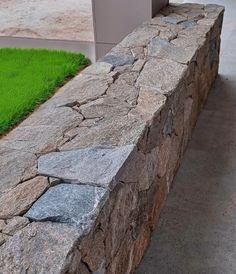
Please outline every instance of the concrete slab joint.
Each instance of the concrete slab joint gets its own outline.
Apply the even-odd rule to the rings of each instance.
[[[150,21],[135,30],[98,62],[89,67],[73,79],[20,125],[0,140],[0,273],[103,273],[110,274],[133,273],[140,261],[149,243],[151,234],[165,200],[202,106],[218,73],[220,37],[224,8],[216,5],[205,6],[201,5],[169,5]]]

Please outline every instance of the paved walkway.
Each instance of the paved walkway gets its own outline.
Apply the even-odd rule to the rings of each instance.
[[[136,274],[231,274],[236,273],[236,16],[236,0],[202,0],[198,3],[216,3],[226,5],[226,10],[222,41],[221,63],[219,76],[200,117],[192,139],[186,152],[184,160],[175,180],[174,185],[161,216],[160,222],[153,235],[151,245]]]
[[[94,41],[93,29],[92,6],[91,0],[12,0],[4,0],[0,2],[0,36],[36,38],[45,39],[73,40],[90,41]]]

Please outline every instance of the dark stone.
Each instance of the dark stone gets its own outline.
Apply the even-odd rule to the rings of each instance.
[[[49,221],[61,223],[65,223],[75,227],[79,229],[81,233],[86,233],[91,227],[93,223],[96,218],[100,208],[104,203],[108,195],[108,190],[101,188],[91,186],[87,186],[70,184],[61,184],[50,188],[38,201],[35,202],[35,203],[25,215],[28,218],[33,221]]]
[[[132,56],[128,55],[118,55],[112,54],[108,54],[102,58],[101,61],[108,63],[114,66],[114,67],[127,65],[134,64],[134,63],[136,60],[137,59]]]
[[[185,21],[180,24],[180,25],[184,27],[185,28],[191,28],[197,25],[198,24],[194,21]]]

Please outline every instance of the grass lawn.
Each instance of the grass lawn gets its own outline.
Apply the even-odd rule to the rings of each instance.
[[[25,117],[38,105],[46,100],[55,92],[56,88],[63,85],[67,79],[73,76],[88,64],[88,61],[85,56],[79,53],[72,53],[61,51],[40,50],[30,49],[10,49],[4,48],[0,50],[0,135],[5,133]]]

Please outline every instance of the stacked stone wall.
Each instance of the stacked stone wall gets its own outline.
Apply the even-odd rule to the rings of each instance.
[[[134,272],[148,246],[150,238],[180,163],[201,109],[218,73],[220,45],[220,37],[224,8],[216,5],[182,4],[184,5],[170,5],[154,18],[136,29],[99,61],[86,69],[67,84],[53,97],[0,141],[0,274],[25,273],[31,274],[40,273],[122,274]]]

